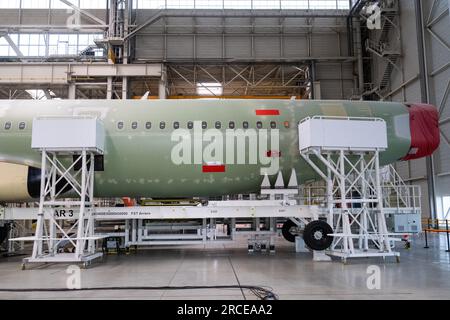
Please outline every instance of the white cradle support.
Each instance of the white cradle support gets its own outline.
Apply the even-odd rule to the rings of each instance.
[[[325,180],[327,187],[327,221],[333,229],[333,242],[326,254],[341,257],[344,261],[348,258],[377,256],[382,257],[393,256],[398,257],[399,253],[392,250],[392,242],[399,239],[388,233],[383,203],[380,166],[380,152],[387,148],[387,135],[386,124],[383,119],[371,118],[321,117],[306,118],[299,125],[299,131],[300,153],[304,160]]]
[[[48,117],[34,119],[32,133],[32,148],[41,152],[41,173],[40,197],[35,236],[28,239],[33,241],[33,249],[31,257],[24,259],[24,263],[43,263],[51,262],[72,263],[82,263],[87,264],[94,259],[101,257],[102,253],[96,253],[96,241],[103,237],[94,236],[94,188],[95,156],[103,154],[104,142],[103,124],[97,118],[83,117]],[[55,211],[61,207],[73,207],[78,211],[78,216],[74,224],[69,228],[64,227],[64,220],[55,219]],[[61,248],[66,242],[73,245],[74,250],[69,253],[63,253]],[[59,200],[62,194],[69,192],[73,197],[69,200]]]

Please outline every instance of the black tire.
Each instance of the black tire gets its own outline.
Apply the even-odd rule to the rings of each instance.
[[[297,227],[298,227],[292,220],[288,220],[283,224],[282,229],[282,234],[286,241],[287,240],[289,242],[295,243],[295,239],[298,234],[296,233],[292,233],[291,229]]]
[[[324,221],[317,220],[311,222],[307,224],[304,230],[303,237],[305,243],[310,249],[318,251],[322,251],[328,249],[331,245],[333,241],[333,237],[328,235],[333,233],[333,229],[329,224]]]

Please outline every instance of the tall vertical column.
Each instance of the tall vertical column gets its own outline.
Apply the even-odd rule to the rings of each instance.
[[[80,205],[78,221],[77,232],[77,238],[75,252],[77,258],[81,257],[84,250],[85,240],[84,230],[85,228],[85,224],[86,196],[87,164],[87,154],[86,150],[82,150],[81,157],[81,186]],[[91,166],[92,168],[92,163]]]
[[[128,98],[128,77],[123,77],[122,82],[122,96],[121,96],[123,100],[129,99]]]
[[[428,73],[428,61],[426,51],[426,44],[424,32],[423,10],[422,1],[420,0],[415,0],[415,6],[416,24],[419,64],[419,75],[421,90],[421,98],[423,102],[430,103],[430,95]],[[426,158],[427,178],[428,192],[430,212],[431,219],[437,219],[437,208],[435,186],[435,172],[433,155]]]
[[[110,100],[111,98],[112,100],[113,88],[113,81],[112,77],[108,77],[107,80],[107,90],[106,99]]]
[[[333,207],[334,209],[333,196],[333,178],[331,169],[327,165],[327,191],[326,189],[327,194],[327,198],[328,218],[328,224],[334,228],[335,227],[334,220],[334,214]],[[327,155],[327,160],[330,164],[331,160],[331,155],[329,152]]]
[[[159,94],[159,99],[166,99],[167,97],[167,70],[165,65],[162,66],[161,78],[159,82],[159,89],[158,96]]]
[[[70,83],[68,89],[68,99],[72,100],[76,99],[76,84],[74,83]]]
[[[356,39],[355,44],[354,44],[356,48],[355,52],[357,56],[357,60],[358,80],[358,91],[361,96],[364,92],[364,75],[363,56],[363,52],[361,34],[361,20],[357,18],[356,23]]]
[[[129,22],[131,18],[131,5],[129,0],[124,0],[124,4],[123,23],[123,36],[124,38],[128,35],[129,31]],[[125,40],[123,44],[123,64],[128,64],[129,58],[129,40]]]

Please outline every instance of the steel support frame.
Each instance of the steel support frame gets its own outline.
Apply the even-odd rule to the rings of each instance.
[[[177,245],[202,245],[222,243],[232,241],[238,235],[264,237],[262,238],[273,237],[277,234],[276,225],[277,219],[290,219],[299,225],[306,224],[312,220],[317,220],[321,213],[318,206],[301,205],[295,198],[298,193],[298,187],[294,181],[290,181],[291,189],[264,189],[260,192],[268,199],[264,200],[257,200],[255,195],[246,200],[235,200],[209,201],[208,205],[180,206],[100,207],[87,211],[90,215],[89,218],[96,221],[123,221],[125,228],[124,232],[111,234],[102,234],[101,238],[112,236],[124,238],[124,245],[127,249],[132,246]],[[144,225],[144,221],[158,221],[169,220],[195,221],[203,221],[196,226],[197,235],[181,237],[175,234],[170,234],[170,228],[166,229],[166,233],[161,236],[151,233],[152,229]],[[62,226],[67,219],[81,220],[82,213],[77,206],[66,207],[72,203],[59,201],[60,207],[49,210],[44,210],[44,214],[40,215],[41,220],[47,223],[52,223]],[[4,214],[4,218],[19,219],[34,219],[36,210],[31,208],[12,208]],[[219,239],[214,235],[218,221],[225,218],[230,220],[230,235],[225,239]],[[236,231],[235,225],[238,219],[253,219],[253,224],[251,230],[241,231]],[[267,230],[260,230],[259,223],[264,218],[266,222]],[[86,238],[98,239],[100,235],[87,234]],[[65,237],[66,241],[73,243],[77,239]],[[72,212],[70,218],[66,218],[68,211]],[[25,241],[27,238],[18,238],[17,241]],[[181,228],[185,228],[185,222],[181,222]],[[64,262],[68,262],[69,257],[65,256]],[[35,262],[44,262],[43,258]],[[49,211],[53,213],[50,215],[45,213]],[[273,241],[268,242],[273,246]],[[253,237],[250,241],[256,240]],[[85,210],[84,215],[87,220]],[[55,258],[50,261],[55,262]],[[48,176],[52,176],[49,172]]]
[[[201,82],[209,82],[218,83],[226,93],[224,95],[240,95],[245,96],[257,93],[261,95],[265,95],[278,94],[278,92],[288,93],[294,95],[299,95],[302,89],[305,93],[309,85],[308,72],[309,66],[306,62],[305,64],[285,65],[281,64],[277,65],[232,65],[228,64],[214,65],[195,64],[190,67],[172,64],[167,65],[167,81],[171,83],[170,88],[170,95],[176,95],[180,93],[190,95],[195,95],[196,90]],[[216,95],[210,88],[203,86],[205,90],[210,92],[212,97]]]
[[[24,259],[24,266],[28,263],[36,263],[57,262],[66,263],[71,262],[88,264],[93,260],[102,256],[102,253],[96,253],[96,240],[102,238],[94,236],[94,161],[95,151],[84,149],[69,154],[74,156],[74,162],[67,161],[67,154],[43,149],[41,157],[41,168],[42,176],[40,190],[40,197],[35,236],[33,238],[33,249],[31,257]],[[70,228],[64,227],[64,220],[57,220],[54,215],[55,209],[61,206],[77,208],[79,213],[75,222]],[[77,197],[70,200],[59,200],[58,198],[68,187]],[[60,246],[69,242],[74,248],[73,253],[60,253]],[[80,170],[74,170],[76,165],[81,165]]]
[[[379,158],[379,150],[349,150],[344,148],[332,150],[314,148],[301,152],[303,159],[326,181],[327,197],[327,221],[335,232],[329,236],[334,236],[333,244],[327,251],[327,255],[341,257],[345,262],[347,258],[368,257],[387,257],[392,256],[399,257],[399,253],[392,250],[393,241],[399,240],[388,233],[384,209]]]

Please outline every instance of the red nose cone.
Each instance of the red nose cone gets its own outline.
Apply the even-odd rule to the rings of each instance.
[[[439,147],[440,142],[439,119],[437,108],[431,105],[423,104],[409,104],[410,120],[411,146],[407,156],[402,159],[406,161],[429,156]]]

